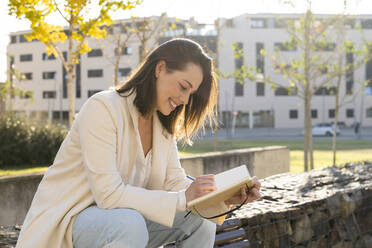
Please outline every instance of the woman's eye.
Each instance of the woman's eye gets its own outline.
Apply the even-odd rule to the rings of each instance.
[[[182,90],[185,90],[188,89],[181,84],[179,84]]]

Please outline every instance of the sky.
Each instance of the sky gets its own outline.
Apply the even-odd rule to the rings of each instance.
[[[160,15],[165,12],[171,17],[186,19],[193,17],[199,22],[204,23],[211,23],[219,17],[229,18],[246,13],[303,13],[306,8],[306,0],[292,0],[293,5],[285,4],[286,0],[143,0],[143,3],[131,11],[122,12],[113,15],[113,19],[121,19],[130,17],[131,15],[140,16]],[[0,82],[6,81],[6,49],[9,42],[9,33],[24,30],[29,30],[30,24],[26,21],[17,19],[13,16],[8,15],[8,0],[0,0],[0,21],[1,25],[0,34]],[[343,9],[343,4],[344,0],[312,0],[312,9],[314,13],[329,14],[341,13]],[[352,14],[372,14],[372,0],[348,0],[348,12]],[[47,20],[54,24],[65,25],[62,19],[56,15]]]

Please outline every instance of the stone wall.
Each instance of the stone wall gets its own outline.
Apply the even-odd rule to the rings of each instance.
[[[239,226],[231,227],[237,229],[244,229],[245,234],[231,243],[246,240],[246,247],[273,247],[324,248],[328,247],[337,248],[372,248],[372,161],[355,164],[348,164],[341,168],[326,168],[305,173],[294,174],[290,173],[273,176],[262,180],[262,199],[246,205],[229,217],[230,220],[239,219]]]

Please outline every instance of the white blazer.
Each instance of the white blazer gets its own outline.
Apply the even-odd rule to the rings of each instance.
[[[180,165],[176,143],[171,135],[164,130],[158,118],[154,115],[153,122],[152,168],[147,188],[135,187],[127,184],[139,149],[140,141],[137,135],[138,129],[138,112],[133,103],[135,93],[128,97],[122,97],[116,91],[107,90],[94,95],[84,104],[59,150],[52,166],[48,168],[38,188],[24,222],[16,247],[20,248],[49,247],[56,247],[72,248],[72,225],[75,218],[78,213],[93,203],[104,209],[121,208],[129,208],[136,209],[146,218],[155,222],[171,227],[174,219],[178,197],[177,192],[188,187],[191,182],[187,179],[184,171]]]

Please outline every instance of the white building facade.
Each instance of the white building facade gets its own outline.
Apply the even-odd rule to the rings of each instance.
[[[220,78],[219,108],[222,113],[222,118],[226,124],[232,122],[234,126],[248,127],[300,128],[304,126],[304,111],[303,100],[295,95],[288,95],[286,90],[280,89],[272,89],[270,85],[257,81],[246,80],[244,85],[238,84],[234,78]],[[222,72],[227,73],[231,72],[242,64],[260,68],[265,76],[270,75],[274,81],[289,86],[288,79],[284,79],[282,75],[275,73],[273,61],[267,56],[262,56],[259,50],[263,49],[269,54],[275,55],[275,46],[280,46],[280,43],[290,40],[287,30],[279,25],[278,18],[299,19],[300,15],[252,14],[246,14],[230,19],[224,19],[220,21],[221,29],[219,51],[219,67]],[[365,94],[360,94],[353,101],[351,96],[345,99],[351,102],[340,109],[339,120],[349,127],[356,122],[362,122],[363,126],[372,126],[372,83],[365,88]],[[312,120],[313,124],[333,121],[335,104],[335,96],[330,94],[329,90],[325,89],[313,96],[311,104]],[[346,91],[357,92],[363,81],[367,79],[372,79],[372,61],[353,71],[349,80],[342,79],[340,93],[342,97]],[[372,40],[372,15],[367,16],[356,16],[353,25],[362,25],[362,32],[354,28],[348,27],[346,33],[347,37],[358,45],[361,44],[363,31],[366,40]],[[291,51],[280,51],[280,55],[284,58],[298,58],[300,55],[298,49]],[[237,42],[244,53],[244,57],[240,60],[235,58],[232,46]],[[352,57],[344,55],[346,60],[352,61]],[[332,51],[322,51],[325,56]],[[325,16],[315,16],[320,18]]]
[[[14,58],[8,60],[8,68],[12,67],[23,74],[25,79],[19,82],[16,86],[33,92],[34,102],[30,103],[29,99],[14,98],[12,109],[31,117],[37,116],[54,120],[68,120],[67,75],[59,58],[48,57],[43,43],[37,41],[27,42],[24,37],[29,31],[11,33],[7,53]],[[301,128],[304,124],[304,111],[302,99],[281,89],[273,89],[259,81],[252,82],[247,79],[244,85],[237,84],[234,78],[225,79],[220,77],[219,88],[219,109],[222,114],[220,118],[227,126],[232,124],[238,127],[250,127]],[[273,79],[283,84],[288,84],[282,76],[273,72],[274,65],[271,60],[259,54],[262,48],[269,54],[274,54],[274,46],[288,40],[288,34],[282,27],[278,26],[276,21],[278,16],[274,14],[246,14],[230,19],[224,19],[220,21],[221,30],[219,40],[219,70],[226,73],[232,72],[236,67],[242,64],[260,67],[265,75],[271,75]],[[75,69],[76,110],[77,113],[87,98],[96,92],[107,89],[114,84],[114,76],[115,44],[108,39],[102,40],[89,39],[89,45],[92,49],[91,53],[83,54]],[[365,90],[366,94],[361,94],[348,104],[341,108],[338,120],[349,126],[356,122],[362,122],[363,126],[372,126],[372,83]],[[335,97],[325,90],[321,94],[315,95],[312,100],[312,120],[313,124],[332,121],[334,114]],[[120,79],[124,80],[129,73],[139,64],[140,43],[136,36],[132,35],[121,58],[119,68]],[[359,83],[367,79],[372,79],[372,61],[352,72],[352,82],[347,83],[344,77],[340,92],[343,96],[346,90],[358,91]],[[357,24],[362,24],[364,36],[367,40],[372,40],[372,16],[357,16],[355,20]],[[215,40],[216,30],[206,32],[197,32],[191,38],[201,42],[206,42],[208,47],[216,47]],[[361,41],[361,31],[357,29],[347,28],[347,37],[359,45]],[[244,53],[244,58],[240,60],[235,59],[232,45],[237,42]],[[184,27],[168,32],[167,36],[181,36],[187,32]],[[295,57],[300,55],[298,50],[280,52],[285,57]],[[282,15],[283,18],[299,18],[299,15]],[[194,31],[203,29],[193,21]],[[67,44],[60,44],[61,51],[67,51]],[[160,42],[169,39],[165,37]]]

